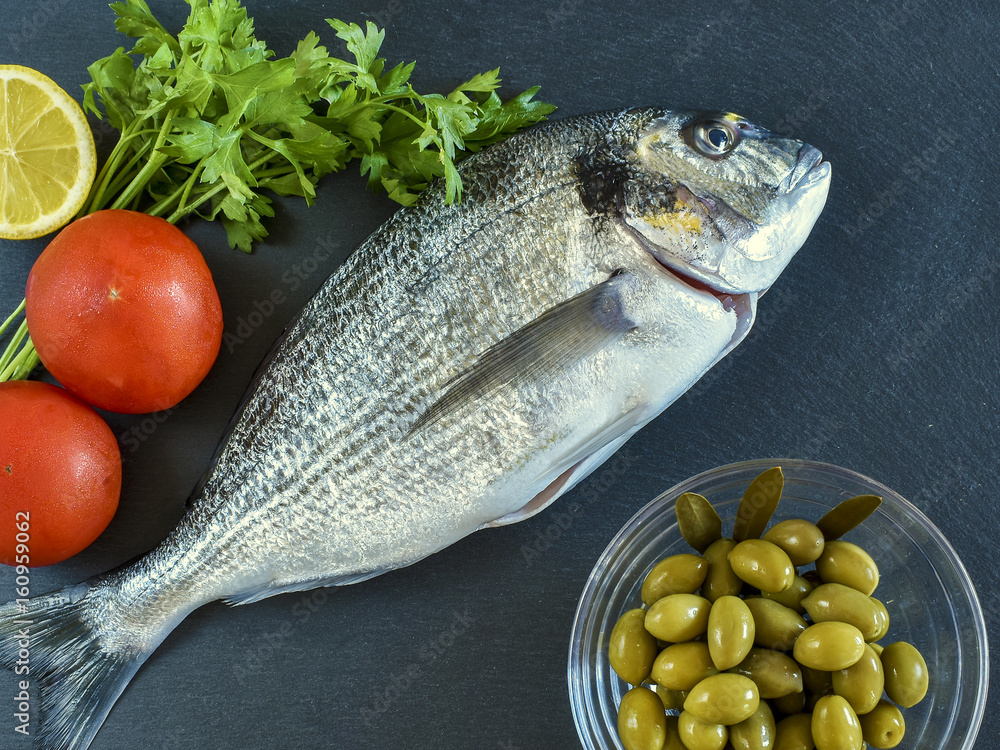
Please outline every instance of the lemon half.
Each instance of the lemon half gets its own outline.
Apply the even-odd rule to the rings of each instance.
[[[15,65],[0,65],[0,239],[28,239],[42,236],[61,227],[70,221],[85,201],[95,176],[96,154],[92,132],[81,108],[71,96],[48,77],[32,69]]]

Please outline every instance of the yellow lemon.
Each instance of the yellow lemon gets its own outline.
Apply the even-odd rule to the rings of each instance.
[[[95,177],[96,155],[93,137],[85,116],[77,102],[51,79],[32,69],[15,65],[0,65],[0,239],[28,239],[42,236],[67,224],[83,205]]]

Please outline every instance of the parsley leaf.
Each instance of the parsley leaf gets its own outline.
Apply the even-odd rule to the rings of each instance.
[[[533,100],[537,87],[503,103],[498,96],[499,70],[474,75],[447,95],[417,93],[409,82],[415,63],[401,63],[389,69],[379,54],[386,34],[370,21],[363,27],[331,18],[328,23],[345,45],[351,61],[331,56],[313,31],[306,35],[289,57],[280,59],[255,35],[254,24],[239,0],[187,0],[192,9],[182,30],[174,37],[156,19],[144,0],[123,0],[112,5],[118,30],[135,41],[129,53],[121,48],[90,66],[91,82],[84,87],[84,107],[120,131],[119,141],[99,174],[81,214],[107,207],[136,208],[175,222],[192,213],[223,222],[231,245],[246,251],[267,234],[263,220],[273,215],[271,200],[261,191],[300,196],[312,204],[318,179],[357,158],[372,190],[384,190],[393,200],[408,206],[435,177],[445,179],[447,202],[461,199],[461,180],[455,165],[462,157],[546,117],[555,107]]]

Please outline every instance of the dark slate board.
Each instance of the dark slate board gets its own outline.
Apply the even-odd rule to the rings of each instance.
[[[444,91],[474,73],[500,65],[507,95],[537,83],[560,115],[642,104],[730,110],[819,146],[835,168],[829,204],[806,245],[761,304],[759,323],[743,345],[560,504],[524,524],[474,535],[418,565],[345,589],[286,595],[238,609],[214,603],[192,614],[159,648],[120,698],[93,745],[94,750],[129,748],[480,747],[505,750],[577,746],[565,683],[567,647],[576,600],[593,564],[612,536],[642,505],[681,479],[733,460],[782,456],[814,458],[858,470],[893,487],[927,513],[953,543],[973,576],[991,629],[1000,605],[992,540],[1000,518],[998,326],[997,177],[994,130],[998,121],[998,6],[990,0],[799,3],[783,0],[669,3],[556,0],[483,4],[469,0],[304,2],[248,1],[260,36],[282,55],[311,29],[339,49],[323,19],[373,20],[387,28],[383,53],[392,62],[417,59],[417,89]],[[241,344],[225,348],[204,385],[166,418],[109,416],[126,458],[121,512],[97,543],[73,560],[32,574],[38,592],[94,575],[152,547],[174,526],[257,364],[289,319],[351,250],[397,208],[385,198],[368,194],[354,169],[325,179],[313,209],[281,200],[269,239],[250,257],[227,249],[221,229],[196,221],[183,226],[205,252],[218,284],[229,333],[275,290],[283,298]],[[0,60],[39,68],[77,96],[89,63],[123,43],[103,2],[24,4],[0,0]],[[13,308],[44,241],[0,242],[0,310]],[[12,675],[0,683],[0,748],[25,748],[2,696],[14,696]],[[151,2],[168,29],[177,31],[188,9],[178,0]],[[992,699],[980,737],[1000,735],[1000,713]],[[13,581],[0,573],[0,599],[12,598]],[[575,501],[583,509],[568,521],[559,511]],[[108,133],[95,123],[102,154],[110,148]]]

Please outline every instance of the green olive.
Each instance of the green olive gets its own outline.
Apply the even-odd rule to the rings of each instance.
[[[749,678],[757,685],[760,699],[775,699],[789,694],[800,693],[804,688],[801,668],[792,658],[782,652],[764,648],[752,648],[747,657],[732,670]]]
[[[671,645],[666,648],[656,657],[652,669],[652,679],[658,685],[673,690],[689,690],[706,677],[719,672],[714,664],[707,644],[699,641],[689,641]]]
[[[756,711],[759,704],[759,692],[753,681],[743,675],[728,673],[723,673],[707,677],[697,684],[689,693],[684,703],[684,710],[705,722],[712,724],[732,725],[747,719]]]
[[[866,641],[877,640],[882,626],[882,617],[874,600],[857,589],[838,583],[827,583],[815,588],[808,596],[803,599],[802,603],[813,622],[837,621],[846,622],[858,628]]]
[[[763,535],[763,539],[775,544],[785,551],[793,565],[800,566],[812,563],[822,554],[825,543],[824,535],[814,523],[801,519],[790,519],[776,524]]]
[[[858,718],[849,704],[843,697],[836,695],[820,697],[812,714],[811,728],[816,750],[862,750],[863,745],[862,732]]]
[[[803,576],[796,575],[790,588],[784,591],[776,592],[762,592],[761,597],[775,601],[787,607],[796,611],[800,615],[805,614],[805,610],[802,605],[802,601],[814,588],[816,585]]]
[[[811,714],[798,713],[787,716],[777,723],[776,727],[775,740],[772,750],[814,750],[815,744],[812,737],[811,722]]]
[[[926,662],[918,650],[908,642],[900,641],[884,647],[880,657],[885,674],[885,691],[889,698],[903,708],[908,708],[918,703],[927,694],[929,679]]]
[[[873,597],[870,599],[874,604],[879,614],[880,624],[879,630],[871,640],[875,641],[879,640],[887,634],[890,624],[890,616],[883,602]]]
[[[743,600],[734,596],[724,596],[719,598],[712,604],[708,620],[707,639],[712,661],[720,671],[734,667],[742,661],[753,645],[755,632],[754,620],[749,609]]]
[[[662,597],[677,593],[695,593],[704,581],[708,565],[706,560],[698,555],[684,553],[670,556],[657,563],[645,578],[641,588],[642,601],[649,606]]]
[[[766,701],[761,701],[757,710],[750,717],[739,723],[729,727],[730,742],[734,750],[771,750],[775,739],[776,727],[773,714]]]
[[[889,750],[897,746],[903,738],[905,731],[905,722],[902,713],[898,707],[889,701],[882,699],[873,710],[863,716],[859,717],[864,741],[878,750]]]
[[[649,677],[658,650],[655,638],[645,629],[644,623],[646,612],[642,609],[632,609],[623,614],[612,629],[608,645],[608,656],[611,667],[620,678],[631,685],[639,685]]]
[[[712,542],[703,554],[708,563],[708,570],[702,588],[702,595],[713,602],[721,596],[730,595],[738,595],[742,588],[743,583],[735,574],[728,560],[728,554],[737,544],[732,538],[723,538]]]
[[[618,714],[618,733],[625,750],[663,750],[666,742],[666,713],[658,696],[652,691],[644,687],[634,687],[622,696]]]
[[[795,570],[787,554],[777,545],[761,539],[746,539],[735,546],[727,556],[733,571],[741,580],[762,591],[773,592],[782,591],[790,588],[794,582]]]
[[[711,603],[703,597],[693,594],[673,594],[660,599],[654,603],[646,613],[644,623],[646,630],[656,638],[669,642],[676,643],[690,640],[706,632]]]
[[[793,610],[773,600],[757,597],[751,597],[744,600],[752,615],[755,625],[755,645],[780,650],[790,650],[798,637],[807,627],[807,623],[803,617]]]
[[[861,716],[873,710],[881,698],[884,688],[884,677],[882,664],[878,655],[870,646],[866,644],[863,656],[852,667],[832,672],[832,683],[835,694],[842,696],[847,700],[857,715]]]
[[[726,726],[702,721],[687,711],[682,711],[678,718],[678,733],[683,746],[688,750],[722,750],[726,745],[729,735],[729,731]]]
[[[879,583],[879,574],[877,566],[869,554],[855,544],[839,540],[826,543],[823,553],[816,561],[816,569],[824,583],[840,583],[863,592],[867,596],[871,596]]]
[[[674,505],[684,538],[702,554],[675,554],[660,560],[643,579],[641,597],[648,609],[631,609],[620,617],[609,638],[608,659],[616,674],[630,684],[656,683],[632,688],[622,698],[617,719],[624,750],[862,750],[866,742],[879,750],[897,747],[905,729],[900,708],[917,704],[928,692],[928,667],[919,652],[907,642],[879,645],[889,628],[889,612],[873,594],[879,584],[879,568],[862,547],[837,539],[878,507],[879,497],[858,497],[840,504],[816,524],[800,519],[785,520],[764,531],[780,497],[781,482],[764,488],[763,479],[782,478],[778,468],[756,478],[741,502],[732,538],[721,538],[721,518],[705,498],[687,492]],[[798,576],[794,566],[816,565]],[[784,718],[776,724],[773,711]]]
[[[856,663],[864,653],[865,641],[860,631],[852,625],[841,622],[821,622],[812,625],[805,629],[794,643],[793,656],[801,665],[824,671],[834,671],[846,668]]]
[[[771,704],[774,710],[783,715],[788,716],[802,712],[806,704],[806,695],[804,691],[791,693],[772,699]]]

